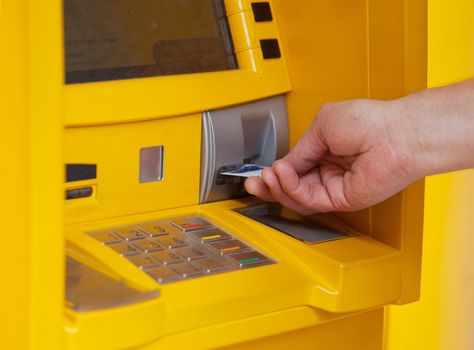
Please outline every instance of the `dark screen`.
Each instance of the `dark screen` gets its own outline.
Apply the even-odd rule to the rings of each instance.
[[[168,75],[218,71],[236,69],[237,65],[224,6],[221,0],[64,0],[66,81],[67,84]]]

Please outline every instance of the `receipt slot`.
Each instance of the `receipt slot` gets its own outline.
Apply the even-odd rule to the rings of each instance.
[[[0,34],[10,54],[0,56],[4,102],[0,106],[9,132],[1,139],[5,181],[5,253],[1,255],[5,279],[12,285],[1,290],[6,348],[75,349],[117,349],[314,348],[381,350],[383,346],[385,305],[409,303],[418,297],[423,203],[423,183],[419,183],[378,206],[352,214],[333,213],[306,218],[276,204],[266,204],[245,193],[242,182],[219,174],[249,163],[268,167],[298,141],[323,102],[358,97],[386,97],[391,87],[422,87],[423,77],[418,76],[427,62],[404,59],[408,49],[423,52],[423,37],[410,35],[423,14],[413,12],[414,1],[406,2],[395,12],[393,3],[314,1],[193,0],[173,1],[56,0],[45,3],[29,0],[2,0]],[[377,36],[381,31],[394,37],[389,42],[398,45],[395,56]],[[392,22],[372,20],[387,13],[400,15]],[[387,62],[395,66],[381,71]]]

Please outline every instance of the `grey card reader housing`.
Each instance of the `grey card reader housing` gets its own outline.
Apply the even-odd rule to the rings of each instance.
[[[238,178],[220,175],[221,172],[236,169],[245,164],[256,164],[270,167],[275,160],[284,156],[288,151],[288,127],[286,101],[285,96],[278,96],[259,101],[223,109],[204,112],[202,118],[201,178],[200,189],[200,204],[242,196],[246,194],[242,180]]]

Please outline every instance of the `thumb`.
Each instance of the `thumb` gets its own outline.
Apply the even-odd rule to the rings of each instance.
[[[320,124],[316,118],[302,137],[291,150],[283,159],[292,166],[296,173],[301,176],[315,167],[318,162],[324,155],[328,148],[321,136],[321,131],[318,129]]]

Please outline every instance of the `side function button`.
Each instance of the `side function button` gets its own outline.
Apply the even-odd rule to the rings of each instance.
[[[202,243],[207,242],[212,242],[226,239],[230,239],[231,237],[230,235],[217,228],[212,228],[214,229],[209,229],[191,232],[190,234],[195,238],[201,241]]]
[[[179,247],[186,246],[185,236],[179,235],[174,234],[172,235],[163,236],[158,238],[157,238],[161,244],[170,249],[176,248]]]
[[[171,268],[175,271],[184,278],[185,278],[202,274],[202,270],[191,264],[178,264],[180,265],[175,265]]]
[[[135,227],[125,227],[121,228],[117,228],[113,231],[119,235],[119,236],[128,241],[142,239],[147,237],[144,233],[137,228]]]
[[[281,54],[279,44],[277,39],[262,39],[264,40],[260,40],[260,44],[264,60],[265,59],[269,59],[280,58]]]
[[[255,22],[268,22],[273,20],[273,18],[269,2],[255,2],[253,3],[252,4],[252,8],[254,16]]]
[[[222,271],[227,267],[221,263],[215,260],[211,259],[203,259],[205,260],[200,260],[195,263],[205,272],[208,273],[212,273],[220,271]]]
[[[110,230],[105,230],[107,231],[102,231],[89,233],[90,236],[103,243],[104,244],[112,244],[121,242],[121,239]]]
[[[267,257],[257,252],[253,251],[249,252],[244,252],[236,254],[230,255],[229,258],[236,263],[242,268],[256,265],[269,263],[270,261]]]
[[[139,226],[139,229],[147,234],[151,237],[160,236],[169,234],[165,227],[166,226],[161,223],[144,223]]]
[[[147,253],[163,250],[164,248],[157,240],[153,239],[148,239],[144,240],[141,240],[134,242],[134,245],[144,252]]]
[[[139,254],[139,250],[137,248],[130,244],[125,242],[121,242],[123,243],[112,244],[108,246],[113,249],[121,255],[124,256],[128,256],[135,255]]]
[[[131,256],[127,259],[141,269],[145,269],[155,267],[161,264],[158,263],[158,262],[153,259],[150,255],[146,254],[147,255],[137,255]]]
[[[180,279],[181,277],[180,275],[168,267],[164,266],[160,266],[160,267],[153,268],[146,271],[149,275],[159,283],[165,283],[175,281]]]
[[[228,240],[220,241],[212,243],[209,244],[209,247],[218,253],[222,254],[226,254],[238,252],[250,249],[247,245],[237,240],[233,239],[234,240]]]
[[[188,232],[212,227],[212,224],[210,223],[206,220],[201,217],[197,216],[186,216],[188,217],[183,217],[172,220],[171,223],[179,229],[184,232]]]
[[[207,256],[203,251],[197,248],[185,247],[180,248],[176,249],[176,252],[184,258],[189,261],[198,259],[203,258]]]
[[[157,252],[149,254],[152,256],[152,257],[160,262],[165,265],[168,265],[181,262],[185,260],[182,257],[175,253],[171,251],[166,250],[164,251]]]

